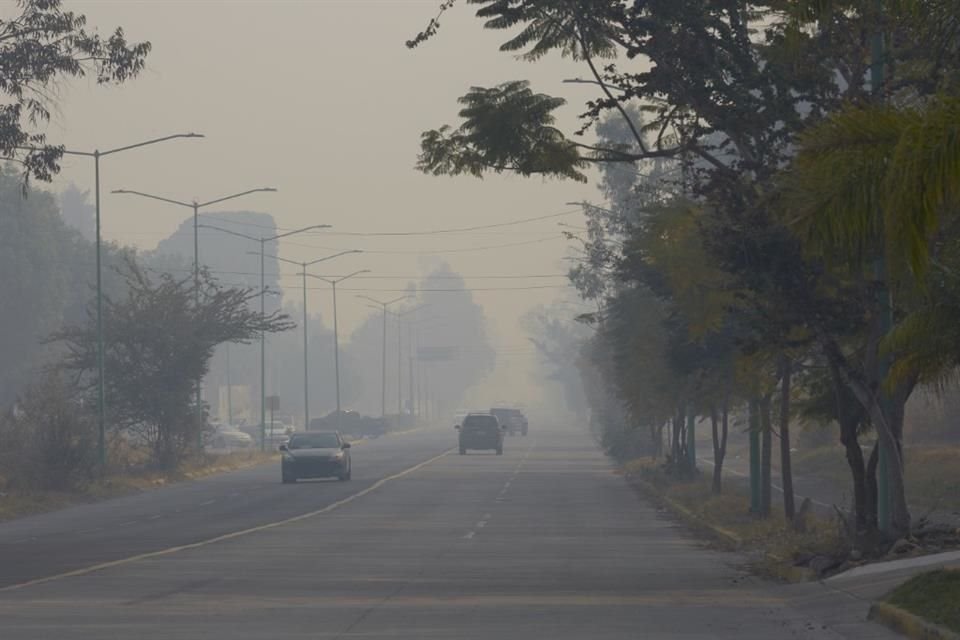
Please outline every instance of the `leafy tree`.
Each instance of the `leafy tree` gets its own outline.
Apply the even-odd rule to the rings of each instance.
[[[128,43],[122,28],[117,28],[109,37],[104,38],[87,29],[85,16],[64,10],[60,0],[17,0],[17,15],[0,21],[0,90],[6,97],[5,104],[0,105],[0,156],[22,164],[25,179],[33,177],[48,181],[59,171],[59,162],[63,152],[62,146],[49,145],[46,134],[37,127],[50,120],[54,87],[65,78],[93,75],[98,84],[119,84],[137,75],[142,70],[151,43]],[[32,147],[37,149],[24,151],[22,147]]]
[[[608,113],[620,113],[634,137],[630,145],[585,145],[552,137],[557,154],[544,158],[540,137],[531,134],[513,141],[511,163],[527,176],[538,171],[562,177],[564,161],[571,172],[590,162],[639,162],[670,158],[681,164],[683,192],[708,205],[701,226],[706,248],[718,270],[729,274],[750,312],[741,324],[755,334],[752,341],[781,352],[815,340],[819,348],[833,353],[836,342],[866,328],[868,317],[843,314],[841,278],[822,279],[824,271],[819,259],[806,252],[778,215],[779,173],[793,159],[795,135],[847,101],[869,96],[863,85],[870,57],[860,44],[885,25],[881,15],[859,2],[793,4],[772,1],[756,3],[659,0],[581,2],[473,0],[489,28],[520,30],[504,47],[524,46],[531,59],[553,49],[586,61],[601,97],[586,104],[583,132]],[[521,110],[485,110],[497,119],[477,118],[474,112],[464,113],[464,127],[475,132],[485,126],[490,134],[452,140],[441,150],[423,144],[421,160],[433,153],[422,169],[440,175],[465,166],[482,173],[484,160],[495,156],[495,129],[516,130]],[[597,67],[595,59],[610,55],[612,49],[648,64],[644,70],[622,69],[616,61]],[[647,114],[646,122],[634,122],[624,106],[637,99]],[[894,520],[897,533],[909,528],[909,513],[901,509]],[[555,109],[558,103],[544,96],[537,102],[542,109]],[[893,492],[903,498],[903,484],[894,477]],[[806,335],[795,336],[792,327],[807,327]],[[862,365],[872,366],[878,360],[870,356]],[[500,95],[497,90],[476,95]]]
[[[50,333],[81,317],[92,294],[94,256],[93,246],[65,224],[58,212],[54,196],[45,191],[28,188],[24,197],[23,185],[13,166],[0,167],[0,268],[5,276],[0,281],[0,296],[9,302],[0,309],[0,351],[4,356],[0,363],[0,405],[10,404],[27,384],[33,374],[55,355],[55,349],[42,343]],[[103,252],[104,265],[111,266],[121,259],[122,251],[108,243]],[[109,272],[104,281],[105,290],[116,292],[120,284]]]
[[[106,390],[111,422],[118,429],[135,435],[151,445],[156,465],[173,467],[198,439],[193,400],[194,381],[205,375],[216,346],[226,342],[246,343],[258,336],[261,331],[274,332],[288,330],[294,326],[285,315],[275,312],[264,317],[250,309],[249,301],[258,294],[250,289],[222,287],[207,271],[201,272],[199,304],[194,303],[195,293],[192,276],[180,277],[165,273],[153,276],[130,259],[121,273],[128,289],[120,299],[109,295],[104,301],[105,369],[119,374],[108,375]],[[87,323],[66,328],[54,334],[53,339],[66,345],[67,353],[60,367],[78,377],[81,388],[93,391],[96,382],[97,338],[95,316],[91,308]]]
[[[529,311],[522,319],[522,323],[528,334],[528,338],[535,347],[545,371],[545,377],[558,383],[568,410],[583,418],[586,414],[582,383],[577,367],[577,363],[581,356],[581,350],[589,335],[589,329],[583,324],[567,318],[555,307],[543,307]]]
[[[95,208],[89,201],[90,191],[78,188],[75,184],[71,183],[60,193],[60,214],[66,224],[79,232],[84,239],[92,242],[95,238]]]

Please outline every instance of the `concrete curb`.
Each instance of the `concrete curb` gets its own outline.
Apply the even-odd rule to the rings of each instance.
[[[697,515],[681,504],[670,498],[660,491],[656,486],[637,476],[628,475],[627,479],[629,483],[643,491],[647,496],[669,509],[689,526],[695,529],[704,531],[734,550],[741,549],[744,545],[744,540],[734,532],[714,524]],[[816,573],[809,568],[791,566],[786,560],[770,553],[764,553],[765,557],[777,566],[774,574],[790,583],[808,582],[816,579]]]
[[[960,635],[939,625],[927,621],[905,610],[888,603],[878,602],[871,605],[867,618],[885,626],[914,640],[960,640]]]
[[[735,549],[739,549],[745,543],[738,535],[726,529],[713,524],[697,515],[679,503],[668,497],[654,485],[636,476],[627,476],[628,482],[640,489],[650,497],[668,508],[689,526],[707,531],[716,538]]]

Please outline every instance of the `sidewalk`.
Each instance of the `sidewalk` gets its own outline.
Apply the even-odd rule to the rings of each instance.
[[[873,603],[882,599],[897,586],[915,575],[939,568],[960,568],[960,550],[938,554],[869,564],[829,578],[818,583],[804,583],[784,586],[797,607],[815,619],[820,620],[850,639],[889,637],[898,637],[895,633],[877,625],[872,633],[863,624]]]

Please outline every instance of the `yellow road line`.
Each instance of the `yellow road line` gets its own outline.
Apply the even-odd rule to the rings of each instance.
[[[400,472],[380,479],[369,487],[320,509],[270,523],[225,534],[197,542],[158,550],[98,564],[62,573],[31,580],[21,583],[0,587],[0,592],[11,591],[66,578],[80,576],[122,565],[206,546],[315,517],[315,516],[330,512],[370,493],[387,483],[415,472],[449,454],[451,449]]]

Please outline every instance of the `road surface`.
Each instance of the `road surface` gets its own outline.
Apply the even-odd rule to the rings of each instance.
[[[638,638],[708,639],[859,638],[883,639],[896,637],[863,619],[867,604],[852,588],[842,592],[825,585],[779,585],[745,574],[740,555],[710,550],[645,502],[619,477],[583,431],[541,428],[526,438],[508,438],[505,454],[455,455],[453,430],[388,437],[354,448],[354,482],[307,482],[284,487],[276,467],[255,468],[96,505],[84,506],[0,525],[0,639],[214,639],[333,638],[456,639],[465,638],[591,640]]]

